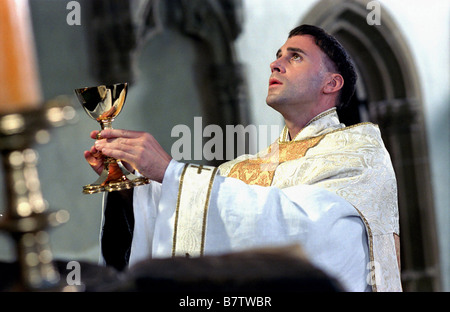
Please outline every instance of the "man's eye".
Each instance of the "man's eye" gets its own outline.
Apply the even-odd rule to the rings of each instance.
[[[301,56],[299,54],[295,54],[292,56],[292,60],[296,61],[300,61],[301,60]]]

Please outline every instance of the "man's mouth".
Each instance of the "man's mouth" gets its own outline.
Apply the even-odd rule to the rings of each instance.
[[[282,85],[282,84],[278,79],[274,78],[270,78],[269,83],[269,87],[271,86],[278,85]]]

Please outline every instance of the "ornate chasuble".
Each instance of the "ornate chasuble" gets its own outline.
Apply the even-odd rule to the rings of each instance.
[[[319,186],[340,196],[354,206],[366,226],[370,260],[368,267],[371,271],[369,283],[374,291],[401,291],[400,275],[396,257],[393,233],[399,234],[396,180],[389,155],[384,146],[378,127],[368,122],[348,127],[340,123],[335,109],[330,109],[317,116],[307,124],[293,140],[289,140],[289,136],[286,126],[277,142],[273,143],[265,150],[255,155],[244,155],[223,164],[219,168],[220,175],[239,179],[250,185],[270,186],[281,189],[302,184]],[[215,168],[186,165],[181,178],[175,219],[173,255],[202,255],[209,197],[215,174]],[[205,190],[194,195],[188,195],[192,189],[202,186]],[[195,222],[200,223],[196,231],[192,230]],[[201,205],[193,204],[200,201]]]
[[[279,164],[288,161],[294,160],[303,157],[309,148],[316,146],[324,136],[320,136],[304,140],[282,143],[276,142],[268,148],[267,152],[254,159],[248,159],[234,165],[228,175],[228,177],[236,178],[250,185],[271,186],[275,172]]]

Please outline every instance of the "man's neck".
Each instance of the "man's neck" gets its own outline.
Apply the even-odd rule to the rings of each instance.
[[[289,115],[287,114],[283,115],[287,129],[288,129],[290,140],[294,139],[303,128],[315,117],[332,107],[328,107],[320,109],[316,106],[315,109],[311,109],[311,110],[302,114],[296,113],[298,114],[293,114]]]

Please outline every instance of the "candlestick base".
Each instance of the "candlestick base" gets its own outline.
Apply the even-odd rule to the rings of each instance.
[[[47,205],[41,192],[37,168],[37,153],[30,147],[35,143],[47,143],[49,136],[47,129],[52,127],[61,126],[75,117],[75,110],[70,106],[68,98],[61,98],[48,103],[45,108],[4,115],[0,115],[0,150],[3,164],[7,201],[6,211],[0,220],[0,229],[9,233],[14,241],[21,275],[15,289],[26,291],[44,290],[51,291],[62,289],[60,285],[60,276],[53,264],[53,258],[49,243],[49,236],[46,229],[67,222],[69,215],[64,209],[54,213],[47,212]]]

